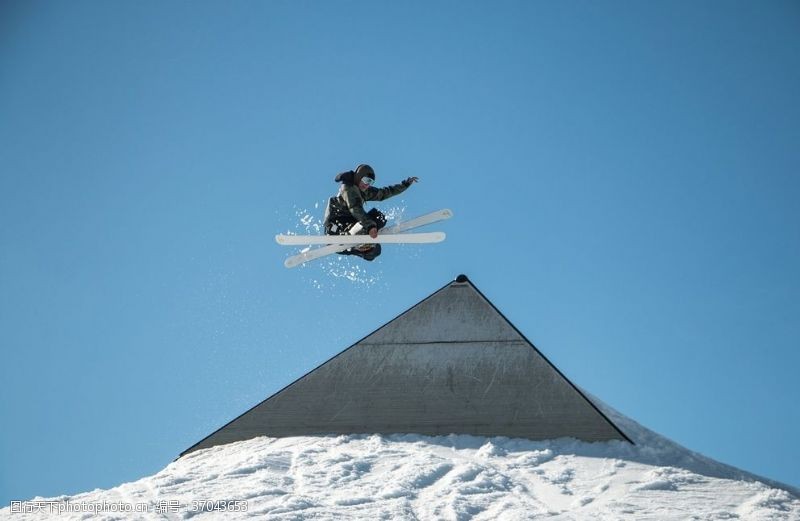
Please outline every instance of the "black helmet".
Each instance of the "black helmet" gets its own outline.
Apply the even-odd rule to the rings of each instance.
[[[374,169],[370,166],[366,164],[361,164],[356,167],[355,172],[354,180],[356,185],[360,182],[363,177],[368,177],[375,181],[375,174]]]

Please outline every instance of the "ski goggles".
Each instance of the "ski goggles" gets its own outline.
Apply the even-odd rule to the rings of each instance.
[[[362,183],[368,186],[372,186],[374,184],[375,180],[372,178],[365,176],[361,179],[361,183]]]

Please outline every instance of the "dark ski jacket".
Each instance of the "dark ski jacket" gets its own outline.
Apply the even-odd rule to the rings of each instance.
[[[337,175],[335,180],[341,183],[338,194],[330,198],[326,209],[324,223],[327,232],[332,224],[344,225],[356,221],[362,224],[364,230],[369,230],[377,225],[366,212],[363,207],[365,201],[381,201],[404,192],[409,187],[403,183],[381,188],[370,186],[364,192],[354,183],[354,172],[350,171]]]

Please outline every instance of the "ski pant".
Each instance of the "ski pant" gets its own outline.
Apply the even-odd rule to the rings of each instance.
[[[341,217],[337,219],[325,222],[325,233],[328,235],[347,235],[357,225],[361,226],[356,219],[349,215],[347,218]],[[368,261],[372,261],[381,254],[381,244],[375,244],[372,248],[366,251],[360,251],[356,248],[350,248],[338,253],[345,255],[356,255],[361,257]],[[366,213],[376,224],[379,230],[383,228],[387,222],[386,216],[376,208],[373,208]],[[362,228],[356,232],[356,235],[361,234],[365,234],[369,231]]]

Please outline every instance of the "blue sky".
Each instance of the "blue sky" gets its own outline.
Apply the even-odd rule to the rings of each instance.
[[[0,342],[4,370],[0,385],[0,502],[107,488],[154,473],[195,442],[463,273],[573,382],[645,425],[715,459],[794,485],[800,485],[800,378],[800,179],[800,5],[793,1],[551,2],[308,2],[4,1],[0,6]],[[417,175],[421,183],[378,207],[406,217],[450,207],[457,217],[435,228],[448,232],[447,242],[431,246],[389,246],[373,265],[342,257],[291,271],[281,264],[292,250],[274,244],[274,233],[304,231],[301,216],[321,217],[323,202],[337,190],[332,176],[365,161],[376,168],[379,186]]]

